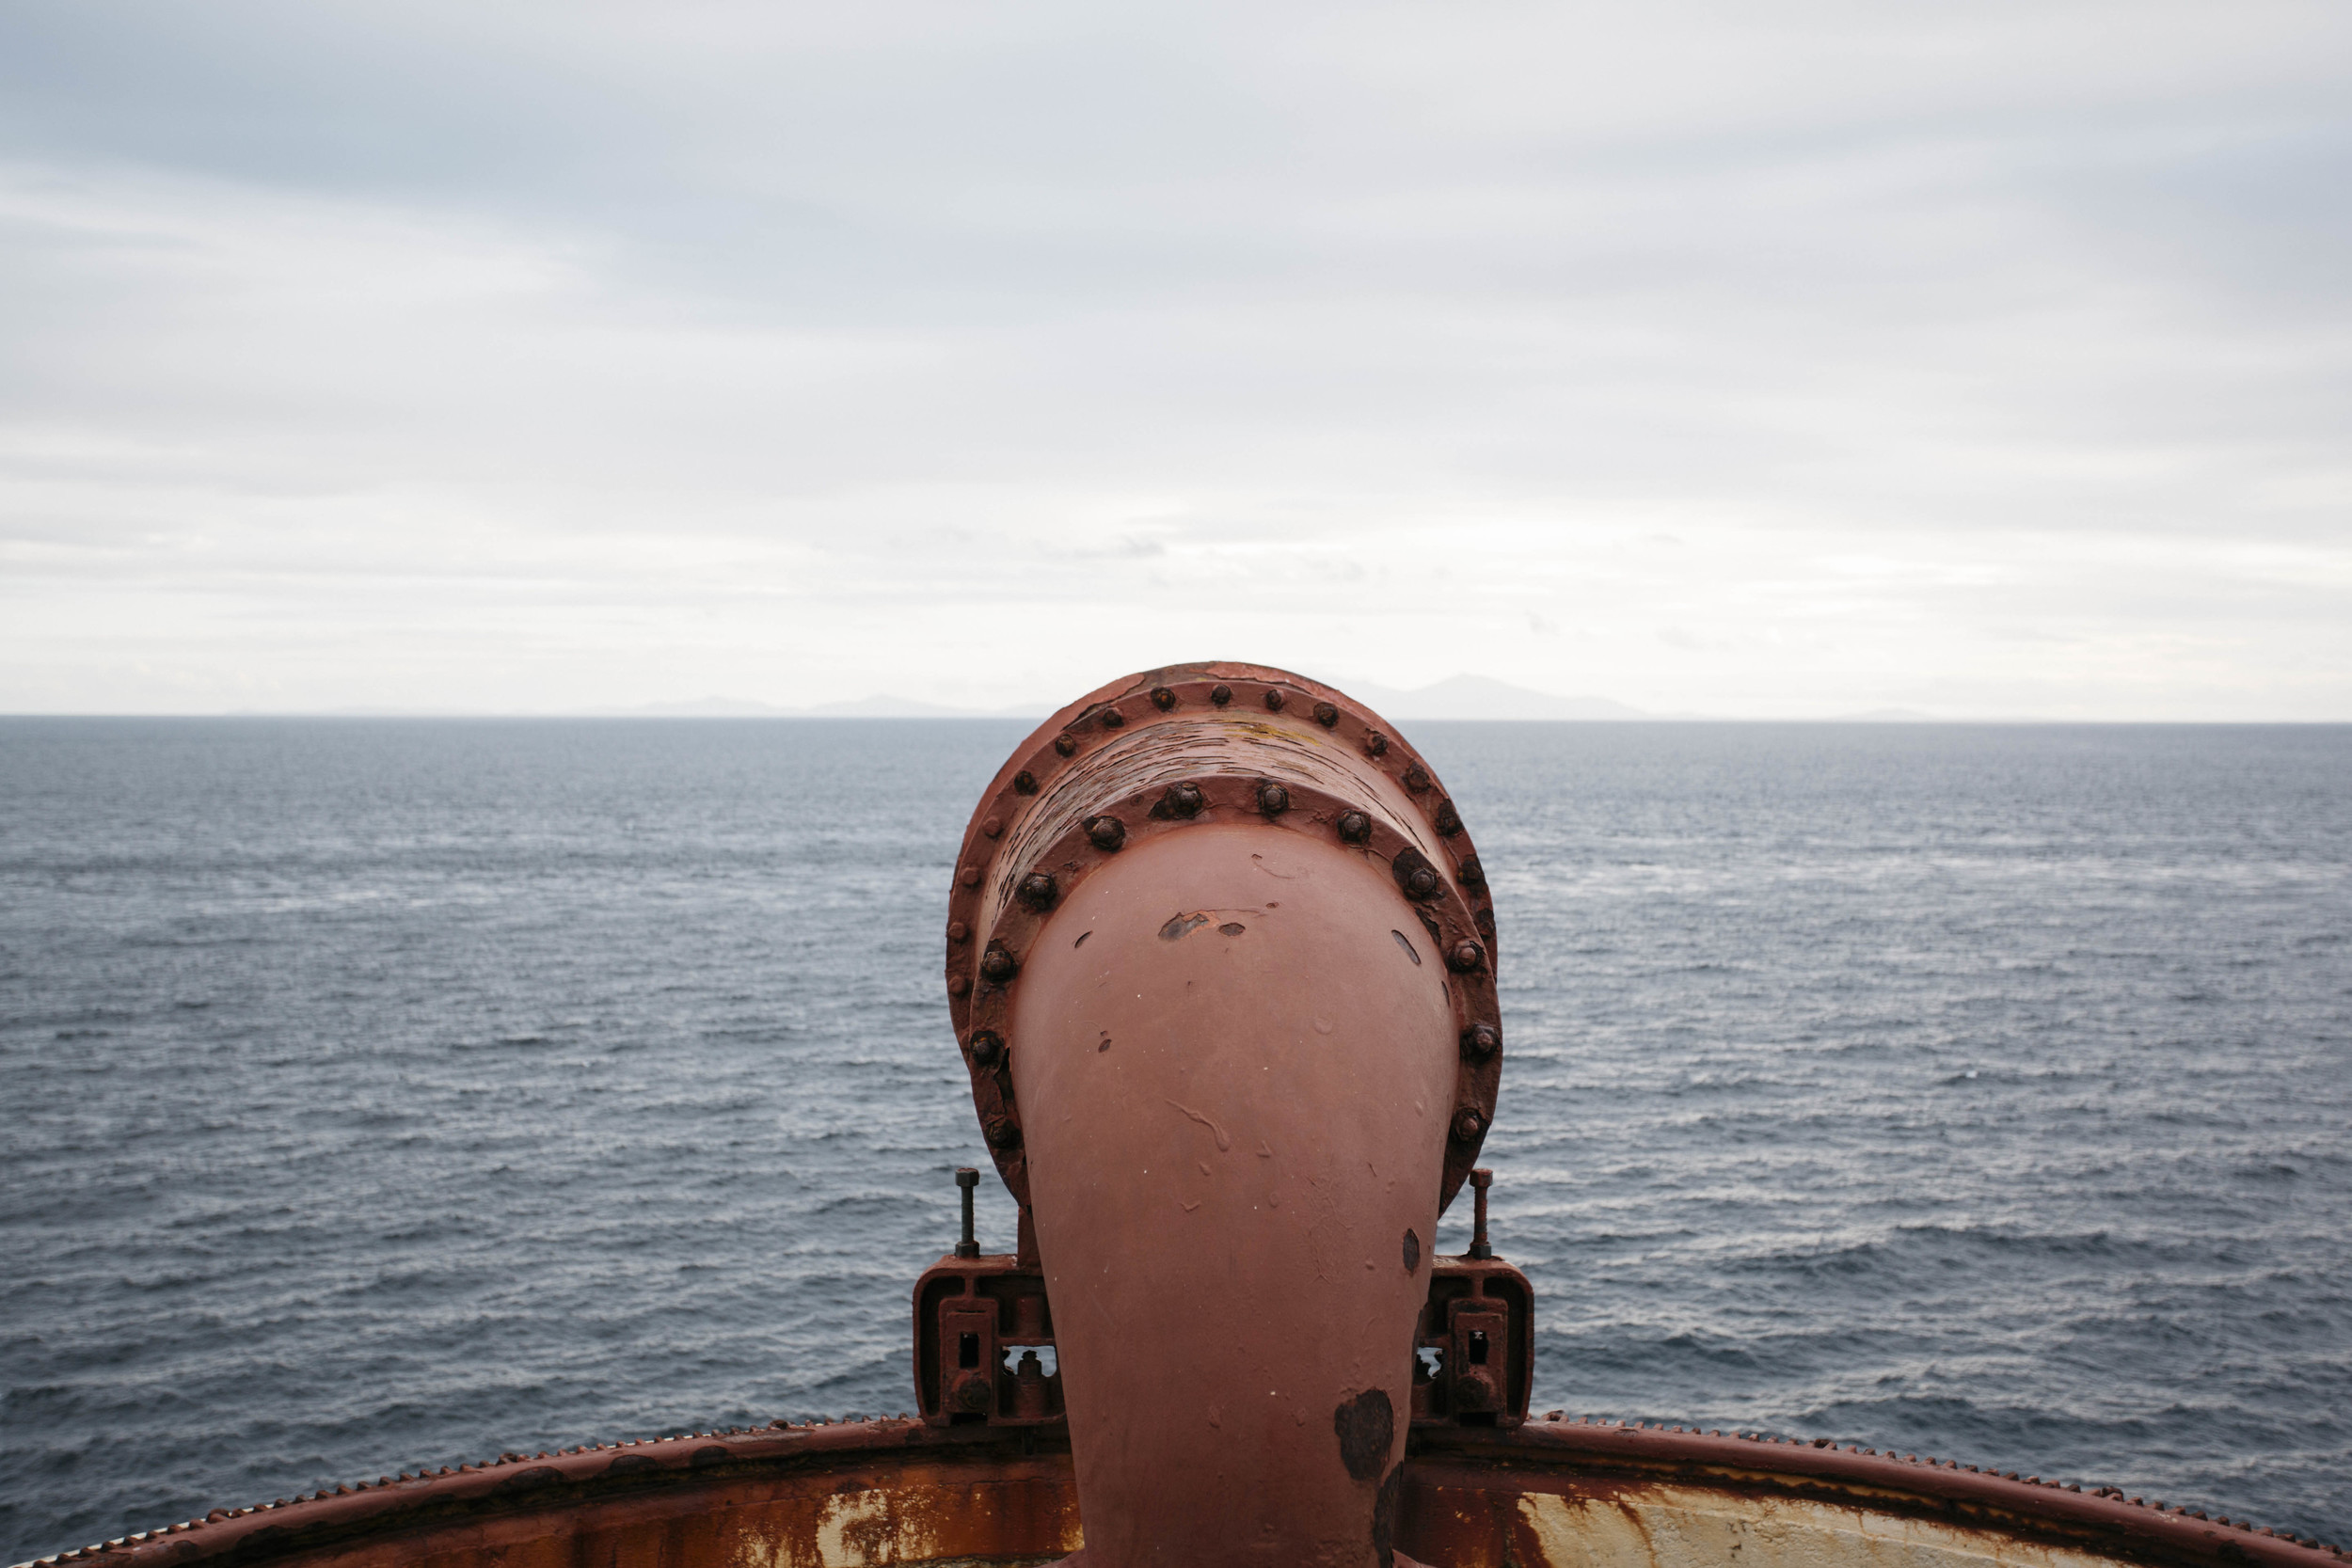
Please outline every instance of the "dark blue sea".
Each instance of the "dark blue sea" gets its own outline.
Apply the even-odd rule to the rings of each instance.
[[[909,1407],[908,1289],[954,1237],[956,1165],[985,1165],[941,996],[938,956],[949,863],[973,799],[1025,725],[985,721],[0,721],[0,1561],[360,1477],[591,1440]],[[1497,890],[1508,1066],[1492,1138],[1498,1243],[1541,1292],[1537,1409],[1825,1436],[2091,1482],[2352,1543],[2352,730],[2341,728],[1426,724],[1408,726],[1462,802]],[[984,1187],[983,1243],[1010,1246],[1010,1202]]]

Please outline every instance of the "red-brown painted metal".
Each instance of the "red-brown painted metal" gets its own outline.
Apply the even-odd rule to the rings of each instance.
[[[108,1568],[732,1568],[753,1563],[820,1568],[903,1563],[1039,1562],[1070,1552],[1081,1532],[1069,1449],[1046,1429],[940,1428],[905,1418],[707,1433],[501,1459],[238,1509],[42,1558],[24,1568],[104,1562]],[[2034,1562],[2036,1549],[2151,1568],[2344,1568],[2345,1550],[2094,1488],[1992,1474],[1920,1457],[1867,1454],[1823,1440],[1757,1438],[1564,1419],[1555,1415],[1514,1430],[1416,1429],[1402,1487],[1397,1555],[1449,1568],[1564,1568],[1608,1558],[1560,1554],[1530,1523],[1549,1498],[1622,1510],[1676,1491],[1722,1514],[1804,1538],[1801,1508],[1811,1504],[1849,1518],[1925,1522],[1973,1536],[1978,1561]]]
[[[1375,715],[1327,688],[1264,667],[1211,664],[1151,672],[1104,689],[1037,731],[976,813],[954,883],[947,977],[984,1129],[1030,1225],[1051,1309],[1091,1568],[1258,1563],[1386,1568],[1406,1427],[1436,1390],[1418,1386],[1414,1348],[1430,1306],[1437,1216],[1467,1174],[1492,1113],[1500,1048],[1493,917],[1460,817],[1421,758]],[[1441,1305],[1446,1405],[1493,1419],[1512,1410],[1510,1304],[1470,1284]],[[946,1418],[1004,1402],[976,1373],[942,1366],[926,1371]],[[943,1294],[927,1327],[977,1356],[988,1308]]]

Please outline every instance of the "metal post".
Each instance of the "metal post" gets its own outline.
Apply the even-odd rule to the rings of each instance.
[[[975,1191],[979,1177],[976,1167],[961,1167],[956,1171],[956,1181],[961,1190],[961,1234],[954,1255],[961,1258],[975,1258],[980,1255],[975,1233]]]
[[[1474,1227],[1472,1240],[1468,1256],[1476,1259],[1490,1259],[1495,1256],[1488,1240],[1488,1192],[1493,1180],[1492,1169],[1478,1168],[1472,1170],[1469,1180],[1474,1190]]]

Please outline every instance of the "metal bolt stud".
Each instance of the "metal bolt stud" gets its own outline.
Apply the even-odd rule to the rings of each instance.
[[[1441,837],[1452,837],[1460,832],[1463,826],[1461,819],[1453,802],[1448,799],[1440,801],[1435,814],[1434,826]]]
[[[966,864],[960,869],[959,878],[960,884],[967,889],[976,889],[980,885],[983,876],[982,868],[974,864]]]
[[[1462,1032],[1460,1038],[1460,1051],[1464,1059],[1475,1063],[1482,1063],[1489,1059],[1499,1051],[1501,1043],[1499,1031],[1490,1023],[1481,1022],[1473,1024]]]
[[[1101,720],[1103,726],[1107,729],[1117,729],[1122,727],[1126,721],[1123,714],[1114,707],[1104,710]]]
[[[1407,768],[1403,780],[1407,789],[1415,794],[1426,792],[1431,786],[1432,783],[1429,773],[1417,762]]]
[[[975,1192],[978,1179],[977,1169],[971,1167],[959,1167],[954,1177],[961,1191],[961,1238],[955,1248],[955,1256],[961,1258],[977,1258],[980,1254],[975,1232]]]
[[[1164,687],[1155,687],[1149,695],[1156,707],[1165,712],[1173,708],[1177,700],[1175,692],[1170,689]]]
[[[1458,1110],[1451,1124],[1452,1135],[1456,1142],[1470,1144],[1477,1142],[1485,1128],[1484,1118],[1476,1108],[1465,1106]]]
[[[1162,797],[1161,805],[1168,816],[1186,818],[1196,816],[1205,805],[1205,798],[1198,786],[1190,783],[1179,783],[1168,787]]]
[[[1126,834],[1123,823],[1119,817],[1101,814],[1087,820],[1085,827],[1089,841],[1098,848],[1107,852],[1118,850],[1123,844]]]
[[[1441,886],[1441,879],[1433,866],[1424,863],[1411,868],[1405,880],[1404,889],[1409,896],[1418,899],[1425,899],[1437,894]]]
[[[1367,734],[1364,739],[1364,745],[1368,753],[1375,758],[1385,755],[1389,748],[1389,741],[1385,735],[1377,731],[1372,731]]]
[[[1018,973],[1018,961],[1011,953],[999,942],[992,942],[984,953],[979,966],[981,976],[993,984],[1003,985],[1011,980]]]
[[[1475,942],[1466,940],[1454,944],[1448,951],[1447,957],[1449,967],[1459,974],[1474,973],[1483,966],[1486,955],[1483,945]]]
[[[993,1066],[1001,1058],[1003,1048],[1001,1037],[990,1029],[975,1032],[969,1042],[970,1055],[975,1064],[984,1068]]]
[[[1326,702],[1314,704],[1312,714],[1317,722],[1327,729],[1335,726],[1340,717],[1339,711],[1335,705]]]
[[[1073,755],[1079,745],[1075,737],[1067,733],[1057,736],[1054,742],[1054,749],[1060,756],[1067,757]]]
[[[1212,688],[1210,697],[1213,704],[1221,707],[1228,705],[1232,701],[1232,693],[1230,686],[1220,683]]]
[[[962,920],[954,920],[949,923],[946,928],[946,936],[950,942],[961,943],[969,938],[969,928]]]
[[[971,979],[966,975],[958,973],[947,979],[946,988],[951,996],[961,998],[968,995],[972,988]]]
[[[1038,784],[1033,773],[1025,769],[1016,773],[1012,783],[1016,793],[1025,796],[1034,795],[1038,789]]]
[[[1284,693],[1278,689],[1270,689],[1265,691],[1263,699],[1264,705],[1269,711],[1280,711],[1284,705]]]
[[[1459,861],[1457,867],[1457,876],[1464,885],[1473,887],[1482,886],[1485,882],[1482,863],[1475,854]]]
[[[980,831],[985,837],[993,840],[997,838],[1002,834],[1003,825],[1000,818],[991,816],[983,820],[980,826]]]
[[[1052,908],[1057,897],[1057,887],[1055,878],[1048,872],[1033,871],[1023,878],[1017,888],[1017,897],[1031,910],[1041,911]]]
[[[1488,1193],[1494,1177],[1491,1169],[1478,1168],[1471,1171],[1469,1179],[1474,1192],[1473,1237],[1468,1256],[1480,1259],[1491,1259],[1494,1255],[1488,1237]]]
[[[1343,841],[1351,844],[1361,844],[1367,842],[1371,833],[1372,825],[1369,817],[1362,812],[1349,811],[1342,815],[1335,825],[1338,835]]]
[[[1269,817],[1278,816],[1289,809],[1289,796],[1285,786],[1273,781],[1263,781],[1257,785],[1256,800],[1260,812]]]

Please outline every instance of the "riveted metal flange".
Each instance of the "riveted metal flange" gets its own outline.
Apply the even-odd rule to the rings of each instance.
[[[946,975],[952,1019],[971,1076],[975,1105],[1001,1177],[1025,1206],[1028,1188],[1009,1061],[1021,1046],[1009,1025],[1021,958],[1054,911],[1097,865],[1145,839],[1206,823],[1244,823],[1320,836],[1385,866],[1443,960],[1450,1001],[1463,1039],[1439,1202],[1447,1205],[1475,1163],[1494,1109],[1502,1054],[1496,986],[1497,937],[1486,879],[1458,812],[1426,763],[1391,723],[1337,689],[1276,668],[1219,661],[1145,672],[1107,685],[1048,719],[1008,760],[976,808],[952,876]]]

